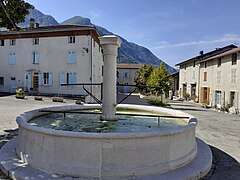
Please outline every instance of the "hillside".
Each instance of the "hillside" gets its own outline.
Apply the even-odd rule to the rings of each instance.
[[[122,44],[120,48],[119,47],[119,52],[118,63],[124,63],[145,64],[151,64],[158,67],[161,62],[164,63],[169,72],[172,73],[176,71],[176,70],[160,59],[155,56],[150,50],[144,47],[131,42],[129,42],[125,39],[123,37],[119,36],[122,40]],[[37,23],[41,26],[48,26],[55,25],[59,24],[54,18],[52,16],[46,15],[35,9],[34,10],[30,10],[30,15],[25,18],[26,22],[18,24],[20,27],[24,27],[29,26],[29,21],[30,17],[33,17]],[[84,25],[90,25],[95,26],[97,30],[101,36],[106,35],[112,35],[113,33],[104,28],[103,27],[92,24],[90,19],[79,16],[75,16],[75,17],[69,19],[61,23],[60,24],[67,24]]]

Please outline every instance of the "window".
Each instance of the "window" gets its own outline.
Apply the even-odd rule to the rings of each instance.
[[[216,103],[219,107],[221,104],[221,99],[222,99],[221,95],[221,91],[216,91]]]
[[[0,77],[0,85],[4,85],[4,77]]]
[[[37,51],[33,51],[32,54],[32,63],[34,64],[38,64],[39,62],[39,52]]]
[[[237,69],[231,69],[231,84],[236,84],[236,77]]]
[[[52,85],[52,73],[50,72],[44,72],[43,75],[43,85]]]
[[[69,72],[71,73],[67,73],[67,84],[73,84],[77,82],[77,73],[75,72]]]
[[[10,46],[15,46],[16,44],[16,39],[10,39]]]
[[[204,64],[204,68],[207,68],[207,61],[205,61]]]
[[[221,65],[221,58],[218,58],[217,61],[217,67],[220,67]]]
[[[75,36],[69,36],[68,39],[68,43],[75,43]]]
[[[195,59],[193,62],[193,67],[195,67]]]
[[[76,56],[75,51],[68,51],[68,63],[71,64],[75,64],[76,62]]]
[[[207,72],[204,72],[204,76],[203,80],[206,81],[207,81]]]
[[[33,38],[33,45],[35,45],[39,44],[39,38]]]
[[[186,64],[184,64],[184,68],[186,71]]]
[[[233,53],[235,54],[232,54],[232,65],[236,65],[237,63],[237,53]]]
[[[124,77],[127,78],[129,77],[129,73],[128,72],[124,72]]]
[[[16,64],[16,56],[15,52],[10,52],[9,57],[9,64],[12,64],[10,65]]]
[[[192,79],[195,79],[195,70],[193,70],[192,73]]]
[[[4,46],[4,39],[1,39],[0,42],[0,46]]]
[[[217,84],[220,84],[221,82],[221,71],[217,71]]]

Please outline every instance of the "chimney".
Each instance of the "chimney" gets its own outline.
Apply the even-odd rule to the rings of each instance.
[[[200,55],[203,55],[204,53],[203,49],[202,51],[199,52]]]
[[[34,27],[34,22],[35,22],[34,18],[30,18],[30,28],[33,29]]]
[[[39,23],[36,23],[36,28],[39,28]]]

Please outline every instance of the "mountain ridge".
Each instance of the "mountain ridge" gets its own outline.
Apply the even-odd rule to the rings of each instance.
[[[122,42],[121,46],[118,50],[119,53],[118,58],[118,63],[122,63],[143,64],[151,64],[155,66],[159,66],[160,63],[163,63],[169,72],[170,73],[177,72],[175,71],[177,70],[170,66],[162,60],[157,57],[148,49],[144,47],[128,41],[122,37],[117,35],[117,36],[121,38]],[[40,26],[63,25],[68,25],[66,24],[75,25],[88,25],[95,26],[100,36],[107,35],[111,35],[115,34],[102,27],[91,23],[91,19],[80,16],[75,16],[64,21],[60,23],[57,22],[52,16],[48,15],[46,15],[36,9],[33,10],[30,10],[30,14],[25,18],[25,22],[23,23],[17,24],[21,27],[25,27],[29,26],[29,21],[31,17],[35,19],[35,20]]]

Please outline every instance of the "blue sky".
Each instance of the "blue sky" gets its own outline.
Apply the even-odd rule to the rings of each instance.
[[[158,57],[167,63],[172,66],[182,61],[197,55],[202,50],[205,52],[210,51],[223,46],[235,43],[239,46],[240,40],[240,0],[106,0],[102,1],[98,0],[26,0],[35,6],[35,8],[48,15],[52,15],[59,23],[74,16],[80,16],[90,18],[92,23],[103,27],[116,34],[121,36],[127,40],[143,46],[149,49]]]

